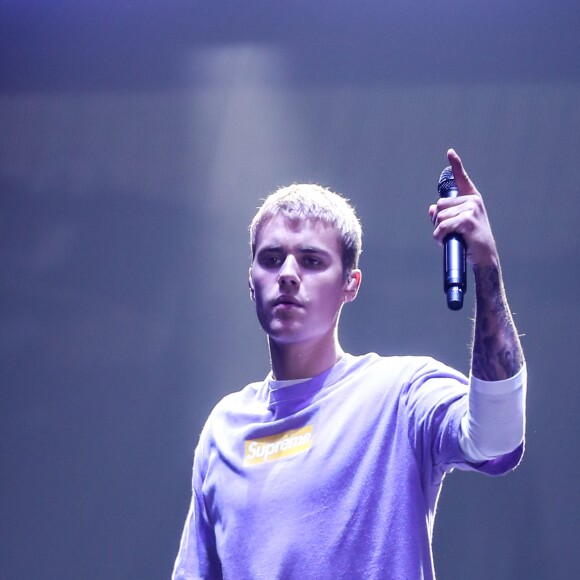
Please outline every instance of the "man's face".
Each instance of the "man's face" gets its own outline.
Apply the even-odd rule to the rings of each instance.
[[[355,297],[361,275],[355,270],[355,280],[347,280],[344,274],[341,256],[341,248],[337,233],[332,226],[318,221],[291,221],[279,215],[272,218],[262,226],[257,237],[255,255],[250,272],[250,288],[256,304],[257,315],[261,325],[271,339],[280,343],[293,343],[333,339],[342,305]]]

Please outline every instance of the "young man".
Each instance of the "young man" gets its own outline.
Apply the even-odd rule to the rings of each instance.
[[[439,243],[452,231],[462,234],[475,275],[476,314],[470,379],[428,357],[353,356],[341,350],[337,330],[342,306],[355,299],[362,280],[357,264],[361,249],[361,228],[353,210],[344,198],[315,185],[293,185],[268,197],[250,225],[253,260],[248,279],[260,324],[268,336],[272,372],[263,380],[223,399],[209,416],[196,450],[193,473],[193,496],[172,578],[245,579],[417,579],[434,577],[431,544],[435,507],[444,475],[455,467],[497,475],[515,468],[522,456],[524,428],[525,370],[523,355],[504,294],[497,251],[480,194],[468,177],[457,154],[451,149],[448,155],[461,197],[441,199],[429,209]]]

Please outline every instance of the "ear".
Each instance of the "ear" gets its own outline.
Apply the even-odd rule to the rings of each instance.
[[[360,269],[353,269],[349,274],[346,281],[345,290],[344,301],[349,302],[353,301],[356,297],[362,280],[362,273]]]
[[[255,301],[255,292],[253,283],[252,278],[252,269],[250,266],[249,271],[248,282],[250,293],[250,297],[252,301]]]

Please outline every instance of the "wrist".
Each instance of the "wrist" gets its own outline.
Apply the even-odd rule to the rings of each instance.
[[[482,253],[477,256],[477,259],[472,260],[472,267],[475,274],[479,272],[489,272],[493,270],[500,271],[500,261],[497,252],[492,251],[487,253]]]

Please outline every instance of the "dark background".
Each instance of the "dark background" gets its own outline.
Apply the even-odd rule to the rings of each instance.
[[[204,419],[219,397],[267,374],[267,350],[247,293],[248,246],[246,228],[262,196],[292,181],[317,181],[351,197],[364,224],[363,286],[357,302],[344,310],[342,345],[352,352],[431,354],[468,372],[473,285],[463,312],[448,312],[441,288],[441,258],[427,214],[448,147],[455,146],[485,197],[501,254],[508,294],[527,353],[529,380],[527,452],[522,466],[508,478],[454,473],[446,480],[435,528],[435,565],[440,579],[568,579],[580,568],[577,441],[580,397],[574,367],[578,354],[580,123],[580,9],[577,1],[291,1],[95,0],[0,0],[0,315],[0,577],[8,579],[168,579],[189,501],[192,453]]]

